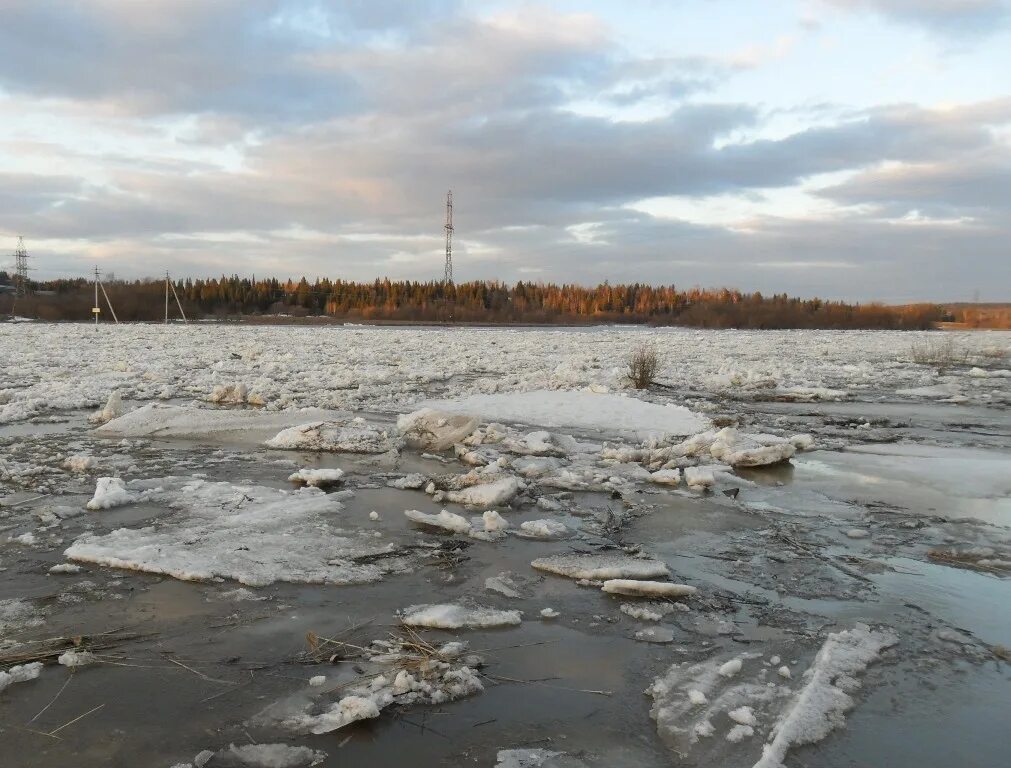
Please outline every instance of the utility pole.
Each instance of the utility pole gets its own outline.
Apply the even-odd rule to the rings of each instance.
[[[95,329],[98,330],[98,325],[99,315],[101,311],[99,306],[98,297],[98,288],[100,275],[98,267],[96,264],[94,271],[94,301],[92,311],[95,323]]]
[[[100,287],[110,312],[116,324],[120,324],[112,304],[104,285],[100,280],[100,271],[96,264],[94,271],[94,305],[92,310],[95,320],[95,327],[97,331],[99,317],[101,310],[99,305],[98,292]]]
[[[169,308],[169,292],[170,288],[174,297],[182,319],[184,322],[188,322],[184,312],[173,282],[172,282],[168,271],[166,271],[165,280],[165,324],[169,322],[168,316]]]
[[[452,191],[447,191],[446,210],[446,216],[444,228],[445,232],[445,264],[444,281],[446,285],[452,285],[454,281],[453,276],[452,251],[453,223],[453,204]]]
[[[30,292],[29,278],[28,255],[24,244],[23,237],[19,236],[17,247],[14,254],[15,260],[15,293],[16,297],[20,297],[27,296]]]

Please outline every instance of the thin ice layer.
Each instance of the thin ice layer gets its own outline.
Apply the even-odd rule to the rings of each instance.
[[[305,411],[270,412],[243,410],[204,408],[156,403],[150,403],[105,423],[94,431],[100,434],[112,434],[131,437],[155,436],[162,437],[189,437],[260,430],[271,431],[301,423],[311,418],[333,417],[333,412],[315,410]]]
[[[473,395],[456,400],[431,401],[426,405],[443,411],[470,414],[479,414],[483,420],[510,421],[550,427],[564,427],[599,430],[614,433],[631,435],[641,438],[669,435],[690,435],[707,429],[710,424],[706,418],[682,406],[662,405],[647,402],[637,398],[609,393],[600,394],[588,391],[538,391]]]

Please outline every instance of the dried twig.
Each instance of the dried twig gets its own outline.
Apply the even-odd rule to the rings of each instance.
[[[75,675],[69,675],[63,685],[51,701],[30,720],[27,722],[29,724],[34,722],[51,707],[64,691]]]
[[[563,686],[553,685],[540,680],[527,680],[519,679],[498,675],[485,674],[484,676],[494,680],[517,683],[528,684],[535,684],[557,689],[583,693],[607,696],[612,696],[614,692],[600,690],[582,689]],[[552,679],[560,679],[558,678],[549,678]]]
[[[75,723],[94,712],[104,707],[106,703],[102,703],[75,718],[61,726],[49,732],[45,735],[53,736],[60,731],[69,726]]]
[[[235,681],[231,681],[213,678],[197,670],[192,668],[181,662],[166,655],[166,660],[181,667],[206,680],[223,684],[234,685]]]

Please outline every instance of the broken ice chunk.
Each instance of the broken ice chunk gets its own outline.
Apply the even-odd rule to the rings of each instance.
[[[727,678],[732,677],[738,673],[741,670],[743,662],[740,658],[735,658],[723,664],[718,670],[719,674]]]
[[[472,526],[466,517],[444,510],[435,515],[423,513],[418,510],[405,510],[404,514],[409,519],[415,522],[439,528],[456,533],[467,533]]]
[[[609,579],[646,579],[668,575],[668,568],[666,564],[655,560],[635,558],[625,555],[587,554],[563,554],[536,559],[530,564],[533,568],[571,578],[592,580]]]
[[[127,491],[124,481],[116,477],[101,477],[97,479],[96,489],[93,497],[86,505],[87,509],[93,510],[107,509],[136,501],[134,495]]]
[[[626,579],[612,579],[604,582],[601,590],[608,593],[632,596],[679,598],[695,594],[698,590],[694,586],[663,582]]]
[[[343,470],[337,469],[320,469],[302,468],[288,477],[289,482],[298,483],[314,487],[322,488],[336,485],[340,483],[344,475]]]
[[[520,625],[522,612],[514,610],[505,611],[482,607],[470,608],[455,604],[425,604],[412,606],[404,610],[401,621],[408,626],[449,629],[470,628],[483,628]]]

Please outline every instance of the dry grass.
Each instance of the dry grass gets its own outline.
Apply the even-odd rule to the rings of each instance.
[[[80,635],[68,637],[58,637],[26,642],[0,653],[0,668],[34,662],[53,663],[61,655],[68,650],[96,652],[95,651],[114,648],[126,642],[154,636],[153,632],[146,634],[126,633],[120,629],[91,635]]]
[[[928,551],[927,555],[931,560],[948,565],[998,574],[1005,574],[1011,571],[1011,567],[1006,565],[1007,561],[998,554],[990,553],[983,553],[976,551],[961,551],[954,549],[935,548]]]
[[[959,365],[965,365],[969,359],[969,351],[960,346],[956,337],[943,333],[914,343],[910,349],[910,359],[917,364],[935,366],[940,371]]]
[[[991,346],[982,349],[979,353],[982,357],[995,363],[998,364],[1008,360],[1011,355],[1007,348],[996,346]]]
[[[643,342],[629,355],[627,363],[628,367],[627,377],[634,387],[639,390],[646,389],[653,383],[660,366],[659,354],[654,344]]]

